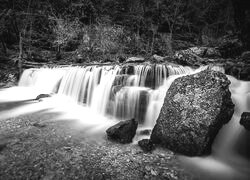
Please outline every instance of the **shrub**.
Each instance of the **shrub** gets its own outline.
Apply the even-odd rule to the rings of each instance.
[[[55,35],[55,38],[53,44],[57,47],[59,52],[61,48],[65,48],[66,47],[70,44],[71,46],[77,43],[77,38],[79,34],[81,29],[79,20],[77,18],[73,21],[61,19],[55,19],[55,22],[53,26],[53,31]]]
[[[83,55],[90,57],[103,55],[106,54],[115,54],[123,52],[125,48],[126,44],[126,37],[123,28],[119,26],[115,26],[99,24],[97,25],[92,25],[86,26],[82,28],[82,38],[80,44],[78,48],[78,52]]]

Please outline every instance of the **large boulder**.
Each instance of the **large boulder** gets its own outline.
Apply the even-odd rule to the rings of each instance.
[[[230,82],[224,74],[220,72],[210,70],[206,70],[199,73],[178,78],[173,82],[166,94],[163,106],[151,135],[151,139],[155,144],[159,144],[166,147],[175,152],[187,155],[194,156],[208,154],[211,150],[211,146],[214,139],[221,127],[231,119],[234,111],[234,105],[231,99],[231,94],[228,88],[230,83]]]
[[[240,124],[244,126],[246,130],[250,131],[250,112],[243,112],[241,116],[240,123]]]
[[[221,59],[221,54],[219,50],[217,48],[207,47],[191,47],[193,48],[188,48],[190,49],[176,51],[173,57],[177,63],[181,64],[182,65],[187,65],[191,66],[198,65],[198,66],[208,64],[209,61],[217,61],[220,57]]]
[[[133,119],[132,120],[128,120],[122,121],[107,129],[106,132],[109,139],[122,143],[128,143],[132,142],[132,140],[136,133],[137,125],[138,127],[138,122]]]
[[[196,54],[190,49],[186,49],[188,50],[182,50],[175,52],[175,55],[174,53],[173,57],[178,64],[185,66],[199,66],[203,64],[204,59],[200,57]]]

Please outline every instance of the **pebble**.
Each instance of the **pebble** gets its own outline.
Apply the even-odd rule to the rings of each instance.
[[[151,167],[149,166],[145,166],[145,169],[148,171],[152,170],[151,169]]]
[[[151,174],[155,176],[159,175],[158,174],[158,172],[152,169],[151,170]]]

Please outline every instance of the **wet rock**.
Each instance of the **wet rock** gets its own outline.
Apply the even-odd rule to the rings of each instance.
[[[241,116],[240,123],[241,125],[245,127],[246,130],[250,131],[250,112],[243,112]]]
[[[114,80],[113,85],[114,86],[121,85],[125,86],[127,81],[129,77],[129,75],[124,74],[122,75],[117,75]]]
[[[204,56],[202,57],[213,58],[220,58],[221,56],[220,52],[218,52],[220,51],[215,48],[208,47],[206,50],[206,52]]]
[[[117,57],[118,62],[121,63],[125,62],[126,61],[126,57],[121,55]]]
[[[234,105],[231,99],[231,94],[228,88],[230,83],[226,76],[223,73],[209,70],[206,70],[199,73],[178,78],[172,84],[166,94],[163,106],[151,135],[151,139],[155,144],[159,144],[166,147],[175,152],[187,155],[194,156],[208,154],[211,150],[211,146],[214,139],[221,127],[231,119],[234,111]]]
[[[6,148],[7,147],[7,143],[5,142],[1,142],[0,145],[0,152]]]
[[[206,54],[207,48],[205,47],[193,47],[189,49],[195,54],[200,57],[202,57]]]
[[[178,64],[185,66],[192,66],[196,65],[198,66],[202,65],[202,63],[203,59],[194,53],[193,52],[191,49],[186,49],[188,50],[183,50],[177,51],[173,57]]]
[[[122,66],[121,74],[132,75],[135,73],[134,70],[134,66],[132,65],[125,65],[127,66]]]
[[[35,123],[32,125],[38,128],[43,128],[47,126],[44,124],[39,123]]]
[[[246,63],[241,64],[237,63],[239,64],[232,62],[228,62],[224,64],[225,73],[228,75],[234,76],[236,78],[241,80],[250,81],[250,64],[246,64]]]
[[[164,57],[154,54],[152,57],[152,59],[153,61],[158,63],[163,62],[164,62]]]
[[[204,58],[220,58],[221,56],[220,52],[216,48],[210,47],[194,47],[190,48],[191,51],[198,56]]]
[[[243,69],[242,67],[240,71],[239,79],[243,80],[250,81],[250,66],[247,67],[246,65]]]
[[[151,133],[151,129],[142,129],[144,130],[140,130],[138,134],[141,135],[150,135]]]
[[[42,94],[38,95],[35,99],[36,100],[41,100],[43,98],[51,97],[51,95],[49,94]]]
[[[153,143],[150,139],[142,139],[144,140],[140,140],[138,143],[138,144],[144,152],[150,152],[155,149],[155,147]]]
[[[194,47],[184,50],[177,51],[173,57],[177,63],[181,64],[182,65],[194,66],[197,65],[197,66],[204,65],[208,63],[207,61],[217,61],[217,59],[221,57],[220,51],[218,49],[210,47]]]
[[[133,119],[132,120],[128,120],[122,121],[111,127],[106,130],[107,135],[109,139],[122,143],[128,143],[132,142],[132,140],[136,133],[137,125],[138,127],[138,122]]]
[[[131,57],[127,59],[126,62],[127,63],[140,63],[145,62],[145,58],[141,57]]]

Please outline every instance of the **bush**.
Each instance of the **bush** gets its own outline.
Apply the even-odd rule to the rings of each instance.
[[[77,43],[78,43],[77,39],[80,32],[81,31],[80,24],[79,20],[77,18],[73,21],[61,19],[55,19],[55,22],[53,26],[53,31],[55,35],[55,38],[53,43],[58,49],[60,52],[60,48],[64,48],[75,45],[77,48]]]
[[[78,52],[83,55],[90,57],[94,56],[98,56],[106,54],[118,54],[124,51],[126,44],[126,37],[123,28],[119,26],[115,26],[99,24],[91,26],[93,25],[86,26],[82,28],[82,36],[81,40],[80,45],[78,48]]]

